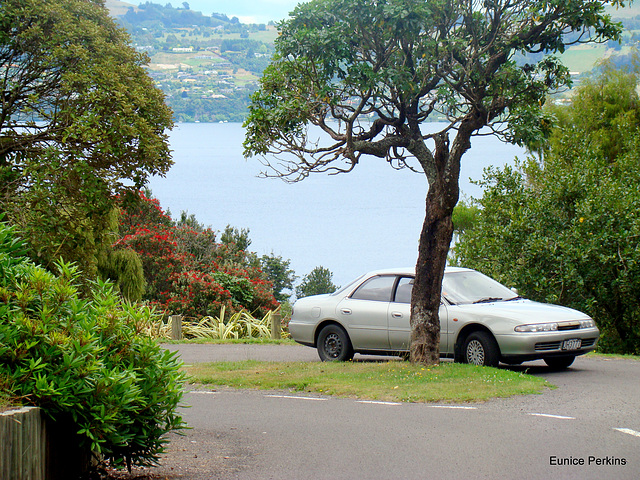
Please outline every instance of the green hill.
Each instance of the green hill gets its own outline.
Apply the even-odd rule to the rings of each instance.
[[[166,95],[167,102],[174,111],[177,121],[243,121],[250,95],[258,87],[258,81],[274,50],[273,44],[278,32],[273,25],[249,25],[240,23],[237,18],[230,19],[224,14],[204,15],[200,12],[183,8],[173,8],[169,2],[164,4],[149,2],[138,6],[118,0],[106,0],[106,5],[112,15],[131,33],[134,46],[150,55],[149,73]],[[560,58],[573,74],[577,82],[603,58],[616,57],[618,63],[628,63],[632,52],[640,40],[640,5],[636,4],[623,8],[608,8],[612,17],[622,22],[626,28],[622,43],[586,44],[569,47]]]
[[[116,17],[123,15],[131,8],[137,9],[135,5],[120,1],[121,0],[106,0],[105,4],[111,15],[111,16]]]

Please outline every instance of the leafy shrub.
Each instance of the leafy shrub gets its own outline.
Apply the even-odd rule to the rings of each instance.
[[[13,396],[22,399],[23,403],[41,407],[48,417],[56,421],[73,423],[84,447],[101,455],[113,465],[153,464],[167,441],[164,436],[168,431],[183,428],[183,421],[176,411],[182,396],[183,377],[178,359],[142,333],[157,319],[155,313],[147,307],[123,303],[111,283],[95,282],[88,298],[82,298],[78,291],[79,274],[76,267],[59,261],[57,276],[17,255],[24,246],[6,225],[0,223],[0,385]]]

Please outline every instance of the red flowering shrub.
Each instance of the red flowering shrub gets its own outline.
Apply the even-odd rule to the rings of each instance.
[[[134,249],[141,258],[145,279],[147,286],[143,299],[155,302],[159,300],[161,292],[168,292],[172,290],[173,279],[176,274],[192,263],[188,254],[178,252],[173,236],[173,229],[153,225],[140,227],[131,234],[127,235],[118,242],[117,246]]]
[[[135,208],[123,208],[121,227],[122,238],[116,243],[116,248],[132,248],[141,258],[147,289],[143,298],[172,314],[179,314],[190,317],[197,317],[218,315],[223,305],[229,314],[245,309],[254,314],[262,316],[279,305],[273,296],[271,283],[267,281],[263,272],[249,262],[250,256],[244,251],[215,242],[215,233],[210,229],[197,230],[188,226],[166,225],[166,216],[155,199],[150,199],[141,194]],[[142,221],[153,222],[145,224],[137,223]]]
[[[255,278],[250,280],[253,286],[254,298],[249,311],[264,312],[277,309],[280,305],[274,296],[271,282],[259,278]]]
[[[120,231],[121,235],[125,235],[133,233],[143,227],[151,228],[154,227],[172,227],[173,223],[172,218],[163,211],[157,199],[148,197],[144,192],[140,191],[137,195],[130,193],[120,199],[121,206],[120,225]]]
[[[191,270],[178,273],[172,277],[172,290],[161,294],[158,302],[162,307],[171,312],[176,312],[188,317],[214,316],[218,315],[223,305],[228,311],[233,311],[231,292],[222,287],[212,276],[206,273]]]

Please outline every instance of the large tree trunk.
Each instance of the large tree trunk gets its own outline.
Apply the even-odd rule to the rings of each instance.
[[[442,282],[449,249],[453,234],[452,212],[458,200],[459,190],[458,182],[461,151],[455,148],[450,156],[448,140],[444,135],[436,139],[436,146],[434,158],[436,167],[436,176],[431,179],[426,201],[426,214],[420,237],[416,270],[411,302],[411,361],[415,363],[434,364],[439,363],[440,326],[438,313],[440,305]]]

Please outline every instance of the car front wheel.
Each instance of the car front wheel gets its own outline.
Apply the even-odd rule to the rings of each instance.
[[[472,333],[466,338],[463,349],[463,361],[470,364],[482,366],[488,366],[497,367],[499,363],[499,357],[500,357],[498,345],[492,335],[486,332],[480,331]]]
[[[337,325],[332,324],[324,327],[320,332],[318,337],[317,348],[319,356],[322,361],[347,361],[352,359],[354,354],[352,346],[348,336],[344,329]]]
[[[570,366],[575,360],[575,356],[566,356],[564,357],[554,357],[544,358],[544,362],[551,368],[555,370],[561,370],[566,368]]]

